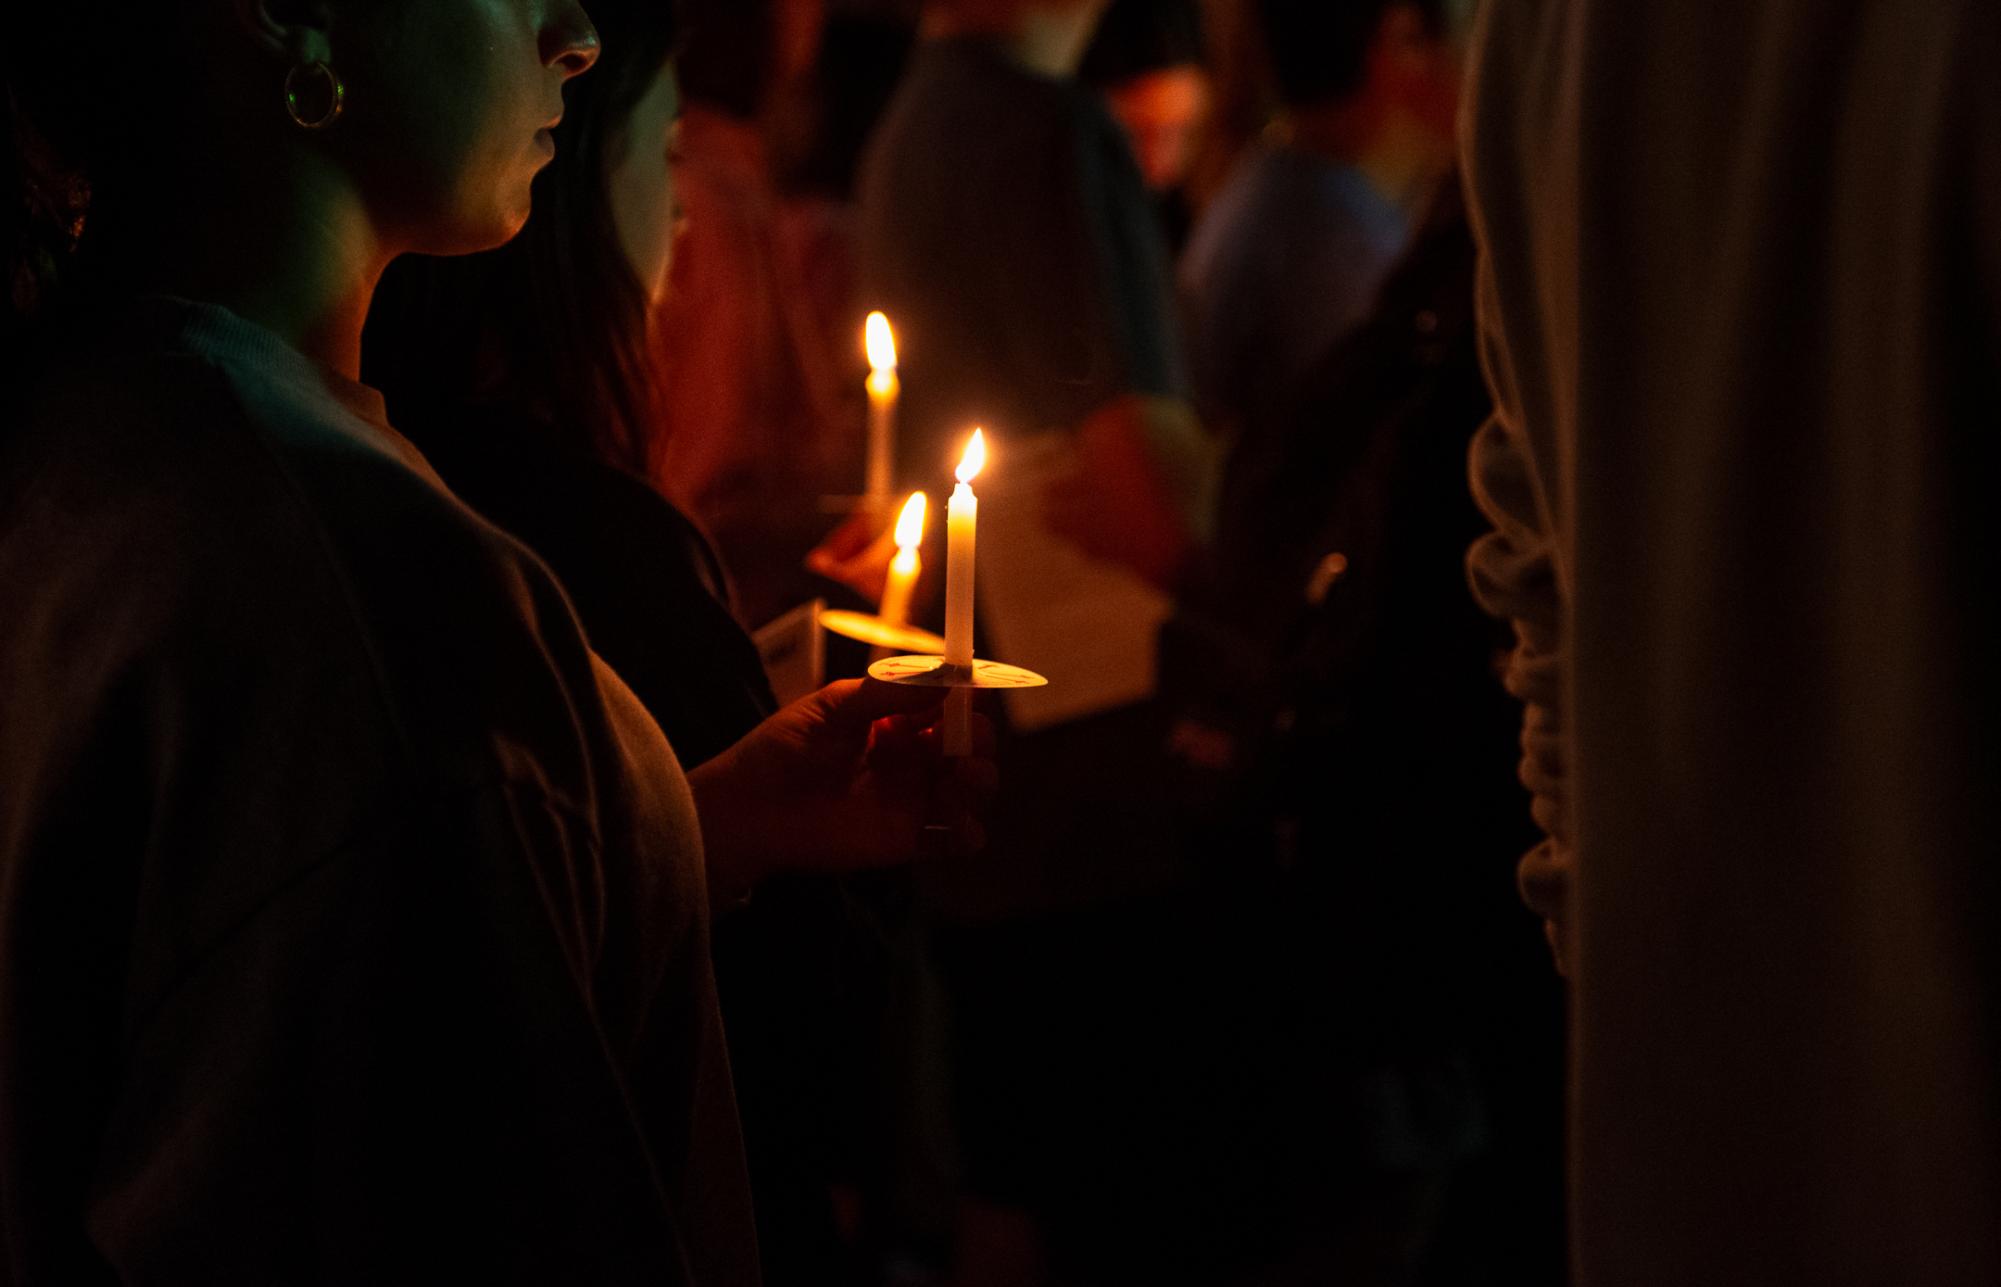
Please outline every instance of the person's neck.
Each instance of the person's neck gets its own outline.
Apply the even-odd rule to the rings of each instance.
[[[1057,79],[1074,78],[1101,18],[1102,7],[1094,4],[1072,4],[1058,8],[1024,7],[1005,17],[979,17],[936,9],[926,12],[922,34],[932,38],[979,36],[993,40],[1015,64],[1035,73]]]
[[[1288,145],[1297,150],[1358,169],[1384,197],[1409,209],[1420,205],[1450,161],[1450,143],[1437,141],[1412,113],[1363,95],[1348,99],[1287,109],[1283,121]]]
[[[167,196],[127,210],[125,218],[103,230],[122,287],[136,293],[160,293],[220,305],[271,331],[300,352],[350,379],[359,380],[362,330],[375,286],[393,254],[384,246],[354,193],[334,173],[260,174],[255,192],[236,192],[210,175],[186,175]],[[214,202],[195,208],[182,193],[230,193],[225,199],[234,209],[254,212],[254,218],[222,220],[213,217]]]

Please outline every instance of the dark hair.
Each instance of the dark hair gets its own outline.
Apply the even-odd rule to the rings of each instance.
[[[462,257],[407,256],[393,264],[378,288],[364,333],[363,378],[384,392],[394,418],[399,407],[453,405],[504,399],[587,434],[594,452],[613,464],[643,475],[659,404],[647,341],[648,296],[623,251],[607,184],[607,169],[618,160],[630,114],[676,51],[677,27],[672,0],[592,0],[589,11],[603,41],[597,66],[568,86],[555,158],[534,181],[532,215],[520,236],[498,250]]]
[[[1259,0],[1259,16],[1278,99],[1288,106],[1304,106],[1344,98],[1362,88],[1371,42],[1386,12],[1399,6],[1416,9],[1431,33],[1442,34],[1445,28],[1444,0]]]
[[[742,120],[759,116],[771,88],[776,37],[773,0],[681,0],[681,13],[687,31],[678,66],[683,93],[689,101],[706,104]]]
[[[61,166],[52,149],[17,108],[11,87],[5,97],[6,129],[0,143],[4,174],[0,174],[0,198],[6,203],[0,213],[0,255],[4,255],[6,302],[0,339],[11,340],[47,307],[79,237],[89,189],[81,173]]]
[[[57,5],[38,15],[36,39],[13,39],[0,48],[0,109],[5,111],[0,148],[0,272],[4,272],[5,296],[0,301],[0,339],[11,341],[56,303],[83,241],[93,194],[110,185],[111,172],[145,159],[148,149],[133,122],[152,120],[131,101],[135,86],[149,83],[145,67],[176,58],[173,37],[182,6],[162,0],[109,19],[88,2]],[[84,59],[47,57],[49,49],[90,50]]]
[[[1093,85],[1109,88],[1146,73],[1204,62],[1205,49],[1201,16],[1195,0],[1115,0],[1105,14],[1080,67],[1080,78]]]

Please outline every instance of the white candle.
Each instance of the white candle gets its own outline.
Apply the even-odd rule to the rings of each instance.
[[[984,465],[985,451],[982,431],[975,429],[956,472],[957,484],[948,503],[948,554],[946,600],[946,663],[969,668],[974,661],[974,584],[977,499],[968,484]]]
[[[895,448],[894,414],[900,387],[897,372],[897,358],[892,331],[885,315],[878,311],[869,314],[865,325],[865,343],[871,368],[867,383],[870,411],[866,451],[865,491],[869,502],[881,511],[886,511],[892,489]]]
[[[968,484],[984,465],[986,454],[982,430],[975,429],[956,472],[958,481],[948,504],[948,555],[946,597],[945,664],[970,671],[974,661],[974,583],[977,500]],[[945,707],[944,748],[946,755],[970,755],[970,687],[954,689]]]
[[[894,535],[898,550],[891,563],[878,614],[886,623],[899,626],[907,624],[911,599],[921,567],[920,551],[928,503],[924,492],[913,492],[901,510]]]

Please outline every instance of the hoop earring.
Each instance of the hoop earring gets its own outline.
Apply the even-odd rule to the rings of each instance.
[[[334,123],[344,111],[345,84],[327,63],[322,62],[294,65],[287,75],[283,86],[286,111],[295,124],[306,130],[321,130]],[[315,75],[325,80],[328,104],[324,112],[316,119],[307,119],[301,112],[299,91],[302,77]]]

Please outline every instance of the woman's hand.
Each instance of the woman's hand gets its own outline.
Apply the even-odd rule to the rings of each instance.
[[[975,714],[973,756],[949,760],[939,752],[944,689],[891,685],[871,679],[836,682],[774,714],[728,750],[691,773],[712,885],[721,901],[747,893],[762,877],[779,872],[846,872],[906,863],[931,850],[958,855],[974,853],[986,839],[978,816],[997,788],[991,723]]]

